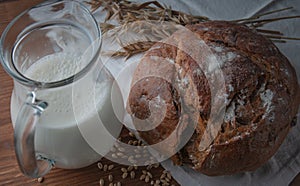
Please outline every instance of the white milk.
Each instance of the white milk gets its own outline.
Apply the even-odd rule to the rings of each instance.
[[[37,125],[35,140],[35,145],[36,151],[46,157],[54,160],[57,167],[64,168],[79,168],[93,163],[101,158],[99,154],[105,155],[114,143],[114,139],[111,134],[117,138],[121,128],[120,124],[113,113],[111,102],[111,87],[112,81],[111,77],[103,73],[97,77],[92,72],[72,84],[58,88],[37,91],[37,98],[47,102],[48,106],[42,114]],[[79,58],[75,59],[71,55],[64,53],[53,54],[40,59],[35,63],[25,72],[25,76],[36,81],[45,82],[50,82],[62,80],[71,76],[77,73],[85,66],[84,61]],[[15,123],[17,115],[24,99],[15,95],[24,95],[15,92],[21,90],[16,83],[11,101],[11,112],[13,124]],[[97,145],[92,148],[86,141],[94,140]],[[99,116],[105,125],[99,124]],[[82,138],[82,131],[85,138]]]

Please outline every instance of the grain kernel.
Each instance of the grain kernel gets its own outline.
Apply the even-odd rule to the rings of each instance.
[[[124,154],[122,152],[118,152],[117,154],[116,152],[117,156],[122,157],[120,156],[124,156]]]
[[[128,162],[132,163],[136,163],[137,162],[134,158],[133,156],[129,156],[128,158]]]
[[[132,139],[131,141],[130,139],[127,144],[130,145],[134,144],[133,143]]]
[[[100,162],[97,164],[99,169],[101,170],[103,168],[103,164]]]
[[[44,177],[40,177],[36,180],[40,183],[42,183],[44,181]]]
[[[129,173],[125,172],[122,174],[122,178],[124,179],[127,178],[128,174]]]
[[[148,165],[146,169],[148,170],[152,169],[152,165]]]
[[[128,159],[128,161],[133,160],[135,158],[133,156],[129,156]]]
[[[108,170],[112,170],[114,167],[114,165],[112,164],[108,166]]]
[[[129,136],[134,137],[135,137],[133,133],[131,132],[129,132]]]
[[[146,177],[146,175],[144,174],[140,176],[140,180],[144,180]]]
[[[150,181],[150,177],[147,175],[145,178],[145,182],[148,183]]]
[[[125,173],[126,171],[127,173],[127,169],[125,168],[121,168],[121,171]]]
[[[172,177],[171,175],[168,171],[167,175],[167,179],[168,177],[171,181]]]
[[[121,186],[121,182],[117,182],[117,186]]]
[[[127,170],[130,171],[134,170],[133,169],[133,166],[128,166]]]
[[[117,149],[121,152],[125,152],[125,148],[121,147]]]
[[[104,186],[104,182],[105,184],[104,179],[100,179],[99,184],[100,186]]]
[[[160,164],[159,163],[155,163],[154,166],[154,168],[158,168]]]
[[[137,154],[136,153],[135,158],[139,158],[142,157],[141,154]]]
[[[108,168],[106,164],[103,166],[103,171],[107,171],[107,167]]]
[[[151,178],[153,178],[152,174],[149,172],[147,172],[147,175]]]
[[[111,174],[108,176],[108,179],[111,183],[113,180],[113,176]]]
[[[130,172],[131,179],[134,179],[135,177],[135,172],[133,171]]]
[[[169,183],[165,180],[161,180],[160,179],[161,183],[165,184]]]
[[[114,152],[112,155],[112,158],[116,159],[117,158],[118,158],[116,154]]]
[[[116,148],[113,147],[109,150],[112,152],[116,152]]]

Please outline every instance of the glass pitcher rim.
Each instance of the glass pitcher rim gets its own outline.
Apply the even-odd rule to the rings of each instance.
[[[26,86],[40,89],[60,87],[70,84],[86,74],[97,60],[99,55],[102,43],[102,34],[97,22],[95,18],[87,7],[81,2],[74,0],[49,0],[51,1],[46,1],[31,7],[27,9],[18,15],[7,25],[2,34],[0,38],[0,62],[5,72],[9,74],[13,79]],[[7,61],[4,56],[4,51],[3,47],[5,38],[6,38],[8,33],[18,20],[27,13],[36,8],[39,8],[45,6],[59,4],[61,3],[75,3],[79,5],[83,10],[89,14],[94,25],[95,25],[97,37],[96,39],[99,43],[96,48],[92,58],[90,60],[87,65],[78,72],[69,77],[63,79],[58,81],[48,82],[37,81],[33,79],[29,78],[25,76],[15,68],[14,70],[9,66]],[[96,41],[92,41],[91,46],[94,42]]]

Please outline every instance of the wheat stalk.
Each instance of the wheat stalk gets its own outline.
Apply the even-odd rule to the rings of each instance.
[[[205,21],[209,21],[209,18],[202,16],[195,16],[180,11],[174,10],[170,7],[163,6],[157,1],[152,1],[146,2],[141,4],[125,0],[92,0],[89,2],[85,2],[91,6],[92,11],[94,11],[101,7],[108,12],[105,21],[107,21],[113,18],[117,18],[121,24],[134,21],[141,20],[164,21],[168,21],[183,25],[189,24],[193,24]]]
[[[123,51],[118,51],[111,54],[107,54],[113,57],[125,57],[126,60],[132,56],[136,54],[138,54],[146,51],[150,49],[156,42],[150,41],[141,41],[143,42],[138,42],[131,44],[122,46]]]
[[[119,35],[128,30],[128,27],[132,27],[129,29],[139,34],[145,33],[146,41],[139,42],[132,44],[132,43],[125,45],[121,44],[123,51],[118,51],[111,55],[114,57],[126,57],[126,59],[136,54],[147,51],[154,45],[154,41],[158,41],[167,37],[172,33],[163,28],[158,28],[154,26],[146,28],[139,28],[138,21],[154,21],[163,22],[163,21],[181,25],[194,24],[202,22],[210,21],[210,19],[204,16],[196,16],[172,9],[172,8],[161,4],[157,1],[151,1],[143,3],[138,3],[125,0],[92,0],[87,4],[91,5],[91,10],[95,11],[101,7],[107,14],[104,23],[99,24],[103,33],[116,28],[116,25],[108,23],[111,20],[116,19],[121,26],[114,30],[114,33]],[[286,40],[300,40],[300,38],[290,37],[286,37],[279,31],[262,29],[263,25],[273,22],[286,19],[293,19],[300,18],[300,16],[295,16],[279,17],[266,19],[262,19],[262,17],[284,11],[290,10],[294,7],[289,7],[281,9],[275,10],[262,14],[257,15],[244,19],[240,19],[231,21],[241,24],[246,25],[250,28],[255,29],[256,31],[269,38],[274,42],[286,42]],[[120,39],[117,35],[112,35],[121,43]],[[137,21],[137,26],[129,25]],[[154,40],[149,39],[150,35]]]

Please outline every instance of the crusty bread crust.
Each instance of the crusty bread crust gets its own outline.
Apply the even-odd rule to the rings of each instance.
[[[140,136],[149,144],[156,144],[166,139],[176,129],[176,135],[171,136],[172,141],[169,145],[160,147],[161,152],[176,153],[184,132],[189,128],[193,127],[191,123],[196,123],[196,128],[189,142],[172,158],[176,164],[186,164],[207,175],[225,175],[255,170],[267,161],[277,150],[288,133],[292,121],[297,113],[300,100],[300,93],[296,73],[286,57],[282,54],[272,42],[268,39],[245,26],[225,21],[212,21],[185,27],[209,47],[210,51],[203,51],[203,55],[211,53],[223,62],[220,67],[223,75],[225,86],[225,115],[221,126],[212,142],[204,149],[199,148],[209,120],[216,114],[211,105],[212,100],[210,86],[206,76],[207,72],[200,68],[201,64],[210,62],[205,60],[195,61],[184,49],[188,41],[188,36],[176,33],[167,39],[178,45],[176,46],[164,43],[158,43],[144,55],[135,72],[129,97],[129,105],[133,116],[140,119],[146,119],[153,114],[149,109],[154,102],[159,111],[161,105],[157,99],[163,100],[165,112],[161,120],[161,124],[152,130],[139,132]],[[183,79],[187,80],[189,85],[182,92]],[[167,59],[170,63],[160,63],[161,59]],[[199,117],[194,117],[195,113]]]

